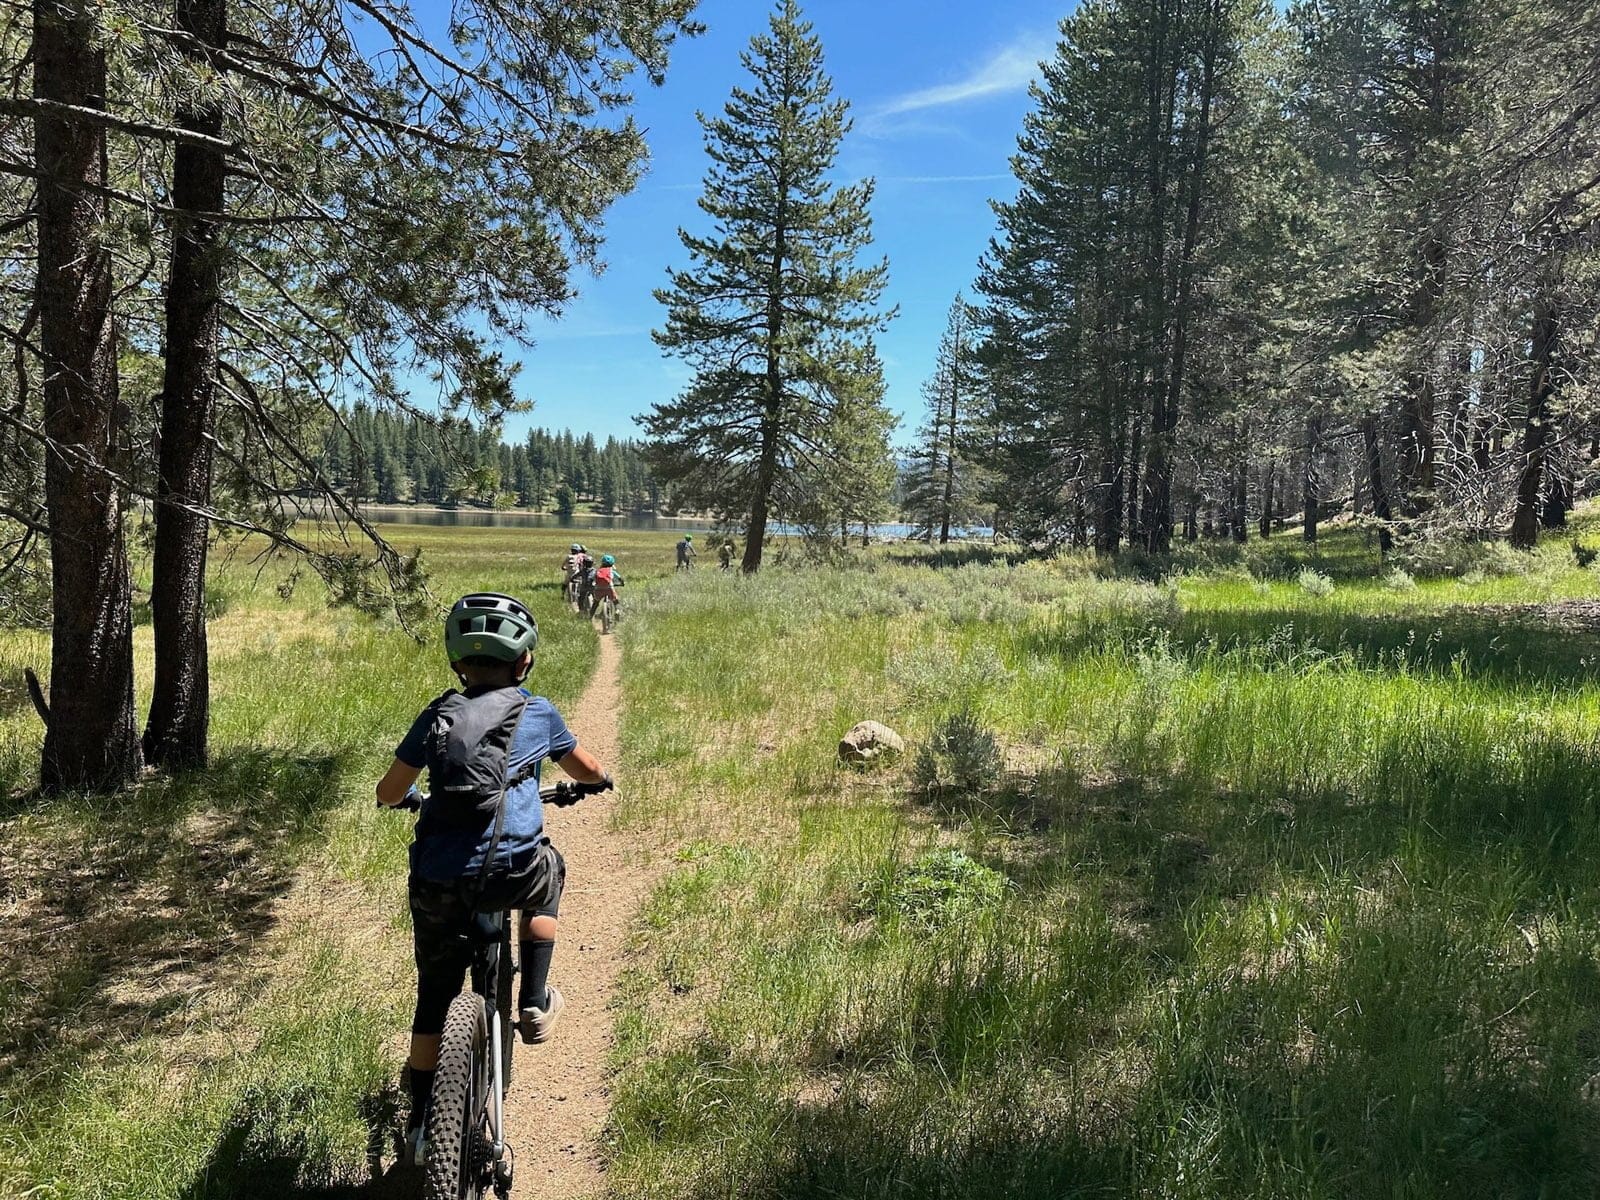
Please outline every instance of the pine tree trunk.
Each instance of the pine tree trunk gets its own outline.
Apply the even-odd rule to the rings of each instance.
[[[1541,526],[1547,530],[1565,529],[1572,504],[1572,487],[1570,478],[1565,471],[1552,467],[1548,473],[1544,504],[1541,513]]]
[[[1161,554],[1169,550],[1172,527],[1172,451],[1180,408],[1186,362],[1188,327],[1196,268],[1195,259],[1210,137],[1217,45],[1220,36],[1221,5],[1215,0],[1210,0],[1203,53],[1195,147],[1187,188],[1187,206],[1178,265],[1177,290],[1171,351],[1165,379],[1165,396],[1159,401],[1150,432],[1144,488],[1143,516],[1146,548]]]
[[[1262,539],[1270,538],[1273,528],[1273,509],[1275,498],[1276,472],[1276,461],[1268,464],[1263,480],[1262,509],[1259,522],[1259,534]]]
[[[958,363],[952,363],[952,371],[947,443],[945,447],[945,467],[942,502],[940,544],[947,545],[950,537],[955,480],[955,462],[960,384]]]
[[[752,496],[750,526],[740,570],[746,574],[756,574],[762,561],[771,491],[776,478],[783,382],[779,348],[783,330],[784,266],[787,255],[787,214],[788,182],[780,176],[777,182],[778,204],[774,237],[774,251],[768,287],[766,322],[767,346],[765,410],[761,424],[761,441]]]
[[[1305,542],[1313,544],[1317,541],[1320,503],[1316,465],[1316,460],[1319,449],[1321,433],[1321,422],[1319,417],[1313,417],[1308,420],[1306,430],[1306,449],[1302,477],[1303,534]]]
[[[1383,472],[1382,453],[1376,418],[1370,414],[1363,419],[1362,428],[1367,477],[1373,515],[1378,525],[1380,553],[1387,555],[1393,548],[1393,539],[1390,523],[1392,514]]]
[[[208,647],[204,601],[209,522],[200,512],[209,507],[212,481],[211,431],[215,406],[223,266],[216,219],[224,207],[225,161],[221,151],[181,143],[174,152],[173,205],[177,210],[166,302],[166,348],[155,522],[152,610],[155,657],[154,688],[143,746],[146,761],[175,770],[201,766],[206,762],[209,715]],[[177,0],[177,27],[208,47],[220,48],[225,43],[225,0]],[[221,113],[214,107],[178,110],[179,126],[216,137],[221,133]]]
[[[1102,456],[1099,488],[1100,510],[1096,524],[1095,551],[1102,554],[1115,553],[1120,542],[1120,525],[1122,494],[1120,485],[1122,470],[1120,441],[1116,441]]]
[[[1247,461],[1241,459],[1233,473],[1232,505],[1230,515],[1230,524],[1233,540],[1240,545],[1246,543],[1248,536],[1248,482],[1249,474]]]
[[[1539,499],[1548,441],[1549,402],[1555,390],[1552,369],[1557,332],[1557,317],[1554,302],[1542,297],[1535,310],[1531,335],[1531,378],[1527,413],[1522,442],[1522,466],[1519,474],[1516,505],[1510,533],[1511,545],[1531,550],[1537,543],[1539,530]]]
[[[1142,419],[1135,417],[1132,423],[1131,442],[1128,456],[1127,485],[1127,528],[1130,545],[1141,533],[1139,504],[1141,492],[1142,438]]]
[[[114,789],[136,778],[141,760],[134,712],[131,598],[120,496],[109,474],[126,421],[119,405],[110,254],[101,239],[107,216],[107,160],[104,127],[45,111],[35,118],[35,159],[43,181],[38,193],[38,330],[44,360],[43,423],[55,451],[46,453],[45,488],[51,535],[54,602],[51,659],[51,717],[41,756],[41,788],[46,792]],[[34,0],[33,95],[58,105],[103,109],[106,89],[106,57],[86,0]]]

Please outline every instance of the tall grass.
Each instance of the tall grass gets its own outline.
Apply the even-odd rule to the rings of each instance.
[[[1600,846],[1600,758],[1588,632],[1552,632],[1536,616],[1458,611],[1454,599],[1508,604],[1583,594],[1590,580],[1551,554],[1527,573],[1481,584],[1435,579],[1398,589],[1346,562],[1330,595],[1226,573],[1160,585],[1094,577],[1070,563],[1015,570],[975,562],[940,571],[901,560],[852,572],[776,573],[756,581],[676,580],[656,590],[628,630],[630,818],[688,847],[649,907],[647,951],[631,983],[614,1130],[622,1195],[1341,1197],[1591,1196],[1600,1182],[1590,1081],[1600,1070],[1596,851]],[[987,773],[855,775],[832,766],[833,740],[859,717],[882,718],[934,752],[950,754],[951,714],[970,714],[1001,746]],[[958,853],[1004,881],[911,920],[884,903],[938,853]]]

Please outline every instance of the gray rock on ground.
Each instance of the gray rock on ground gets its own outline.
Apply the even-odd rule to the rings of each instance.
[[[873,721],[862,721],[850,729],[839,742],[838,758],[847,765],[860,766],[876,765],[893,761],[905,752],[905,742],[896,732],[881,723]]]

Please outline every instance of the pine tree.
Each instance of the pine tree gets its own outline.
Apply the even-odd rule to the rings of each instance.
[[[887,263],[858,264],[870,243],[872,182],[840,186],[828,178],[849,125],[847,103],[833,98],[820,43],[794,0],[782,0],[766,34],[756,36],[742,58],[752,85],[735,89],[721,117],[701,117],[711,160],[700,205],[715,225],[709,236],[679,230],[692,266],[670,274],[670,286],[656,293],[669,312],[656,342],[694,368],[694,380],[679,398],[656,406],[642,422],[654,440],[654,461],[678,502],[746,515],[745,572],[759,569],[769,516],[818,508],[820,482],[888,480],[886,447],[876,463],[866,451],[885,442],[891,419],[881,403],[881,369],[870,338],[889,318],[876,307],[887,278]]]
[[[908,484],[906,508],[913,521],[930,541],[936,536],[940,544],[948,544],[952,525],[964,520],[969,509],[972,482],[964,450],[972,415],[972,390],[975,379],[975,350],[972,311],[963,297],[957,296],[950,310],[947,327],[938,348],[934,372],[924,386],[928,417],[920,430]]]

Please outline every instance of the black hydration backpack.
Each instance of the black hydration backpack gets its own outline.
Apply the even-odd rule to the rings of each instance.
[[[452,690],[436,701],[434,721],[426,741],[425,758],[430,778],[430,813],[441,826],[460,829],[481,829],[492,813],[494,830],[478,876],[480,884],[487,874],[503,834],[505,814],[504,800],[508,790],[535,776],[539,761],[532,761],[513,776],[508,774],[510,746],[529,700],[519,687],[492,689],[472,697]]]

